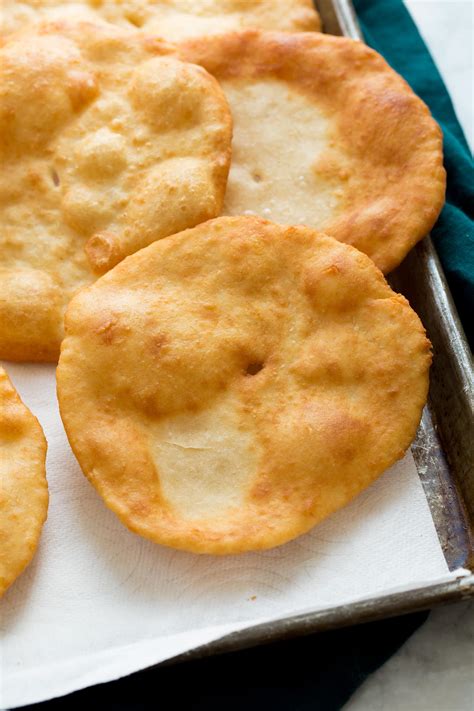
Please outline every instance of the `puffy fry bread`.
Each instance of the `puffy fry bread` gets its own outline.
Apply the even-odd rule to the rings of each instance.
[[[9,33],[17,30],[32,22],[45,19],[74,18],[100,19],[132,29],[140,28],[174,40],[197,35],[206,35],[252,27],[270,30],[297,31],[316,31],[320,29],[319,17],[311,0],[77,0],[1,0],[0,33]]]
[[[63,331],[63,311],[72,294],[126,256],[153,241],[215,216],[221,211],[229,166],[232,125],[228,104],[215,79],[202,68],[169,56],[171,46],[142,33],[133,33],[107,25],[62,22],[42,25],[6,39],[0,47],[0,224],[0,357],[15,360],[56,360]]]
[[[427,394],[430,347],[419,319],[402,296],[394,293],[367,255],[305,226],[285,227],[253,217],[219,218],[153,244],[128,258],[70,302],[58,370],[58,394],[63,422],[73,450],[83,470],[108,505],[130,529],[158,543],[197,552],[221,554],[273,547],[301,534],[352,499],[404,453],[413,438]]]
[[[308,224],[356,247],[370,256],[381,270],[387,273],[399,264],[407,253],[432,227],[444,203],[445,175],[443,167],[441,131],[424,104],[378,54],[359,41],[315,33],[288,34],[247,31],[213,38],[212,43],[202,39],[190,40],[181,45],[181,56],[187,60],[200,63],[220,80],[231,106],[234,122],[233,158],[224,209],[225,214],[251,213],[289,224]]]
[[[48,491],[45,473],[46,441],[40,424],[22,402],[4,370],[0,366],[0,565],[0,597],[30,562],[36,550],[44,521],[46,520],[48,503]]]

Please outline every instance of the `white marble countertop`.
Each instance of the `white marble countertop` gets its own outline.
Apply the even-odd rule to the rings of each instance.
[[[473,50],[474,44],[474,0],[405,0],[405,4],[408,8],[415,22],[436,63],[451,96],[458,119],[463,129],[469,144],[472,149],[474,138]]]
[[[344,711],[472,711],[474,707],[474,602],[455,604],[431,611],[427,621],[387,663],[372,675],[367,680],[344,707]]]
[[[474,602],[453,605],[432,611],[428,620],[388,662],[368,679],[345,706],[345,711],[474,711]],[[455,109],[470,146],[473,146],[474,129],[473,110],[473,30],[474,0],[405,0],[407,5],[429,47],[452,97]]]

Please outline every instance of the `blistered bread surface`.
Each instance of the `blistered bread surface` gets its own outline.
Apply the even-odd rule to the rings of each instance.
[[[0,35],[17,31],[34,22],[46,19],[83,18],[93,20],[101,19],[132,30],[143,29],[173,40],[191,36],[213,34],[253,27],[267,30],[300,31],[319,31],[320,21],[312,0],[80,0],[0,0]]]
[[[1,545],[0,560],[0,597],[29,563],[36,550],[43,524],[47,517],[48,493],[45,472],[46,442],[40,424],[22,402],[3,368],[0,365],[0,541]]]
[[[222,207],[229,164],[232,126],[228,105],[216,81],[202,68],[169,56],[172,47],[147,35],[86,23],[53,23],[10,37],[0,49],[0,154],[3,168],[0,177],[0,357],[21,360],[56,360],[63,331],[63,310],[73,293],[128,255],[151,242],[218,215]]]
[[[204,65],[221,82],[231,106],[234,122],[233,158],[224,208],[224,214],[255,214],[284,223],[310,225],[362,250],[386,273],[398,265],[407,253],[432,227],[444,203],[445,175],[443,164],[441,131],[425,104],[416,96],[405,81],[391,69],[382,57],[362,43],[346,38],[314,33],[289,34],[248,31],[223,35],[208,42],[204,39],[189,40],[181,45],[181,57]]]
[[[413,439],[427,395],[430,347],[419,319],[403,297],[393,292],[371,260],[361,252],[306,227],[285,227],[252,217],[220,218],[153,244],[129,258],[75,297],[69,306],[58,371],[58,394],[63,422],[73,450],[83,470],[109,506],[131,530],[160,543],[192,551],[223,554],[275,546],[301,534],[357,495],[403,454]]]

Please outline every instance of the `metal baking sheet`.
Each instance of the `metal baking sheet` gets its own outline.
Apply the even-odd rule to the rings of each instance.
[[[431,369],[429,397],[412,450],[444,554],[450,571],[462,567],[472,569],[474,561],[474,398],[472,357],[431,237],[427,237],[411,251],[400,267],[391,274],[389,280],[394,289],[404,294],[422,319],[433,346],[433,364]],[[324,610],[295,615],[231,634],[172,659],[167,664],[236,650],[311,633],[403,614],[474,596],[474,574],[461,579]],[[349,0],[318,0],[315,4],[321,16],[324,32],[363,39],[352,4]]]
[[[429,399],[412,450],[448,566],[452,570],[461,566],[470,568],[474,561],[473,535],[474,527],[474,396],[472,357],[439,260],[431,239],[428,235],[410,253],[399,268],[390,275],[389,280],[394,289],[404,294],[423,322],[433,346],[433,362],[431,370]],[[319,0],[316,4],[321,15],[324,31],[333,34],[342,34],[357,39],[363,39],[351,0]]]

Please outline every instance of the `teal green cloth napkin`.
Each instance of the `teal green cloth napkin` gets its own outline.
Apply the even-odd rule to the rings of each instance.
[[[440,257],[468,339],[474,348],[474,166],[469,148],[455,114],[451,100],[439,73],[409,13],[400,0],[354,0],[354,4],[366,42],[385,57],[389,64],[404,77],[414,90],[426,103],[443,130],[445,165],[447,173],[447,187],[446,204],[431,234]]]

